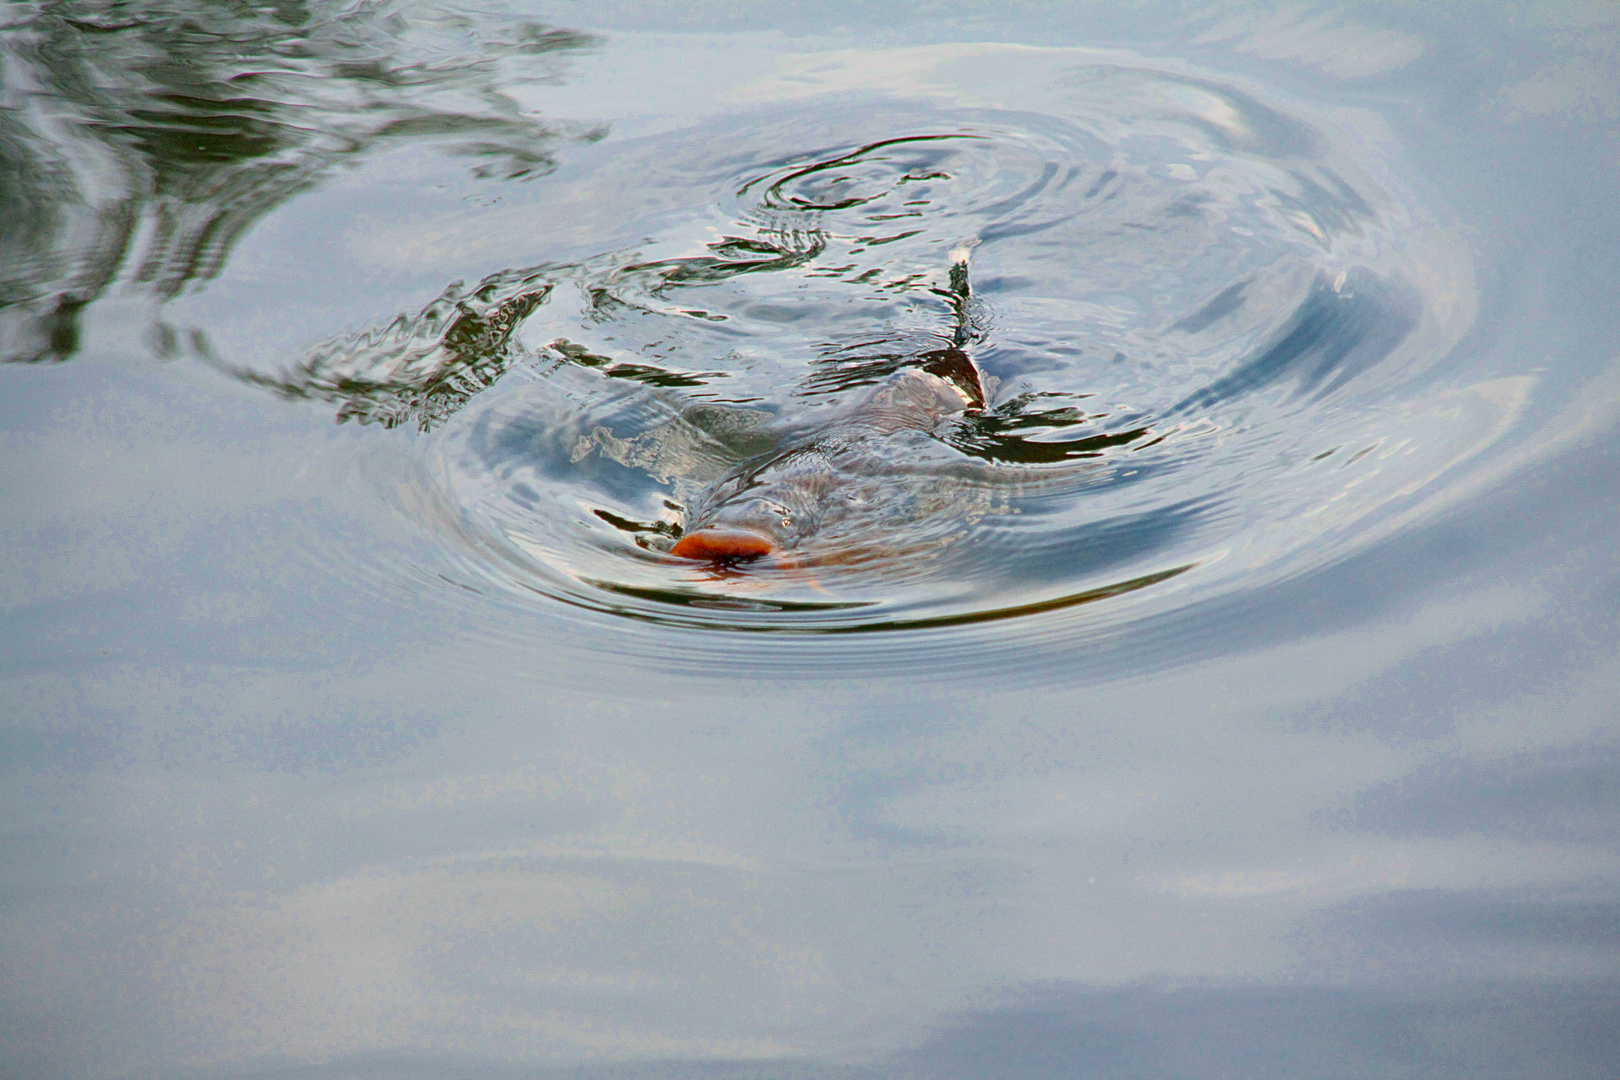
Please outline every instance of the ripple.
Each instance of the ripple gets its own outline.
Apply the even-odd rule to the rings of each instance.
[[[323,345],[292,380],[363,422],[417,423],[446,548],[467,579],[526,604],[555,602],[657,626],[798,636],[887,631],[961,631],[986,622],[1109,624],[1307,572],[1370,543],[1453,467],[1502,434],[1518,415],[1527,387],[1513,379],[1473,386],[1442,371],[1473,320],[1469,262],[1449,240],[1444,210],[1367,132],[1212,77],[1091,55],[1027,65],[1017,109],[971,103],[992,75],[953,74],[951,95],[850,94],[772,105],[668,134],[601,147],[557,178],[599,202],[576,213],[611,225],[532,266],[500,270],[470,289],[454,285],[427,310]],[[762,498],[792,536],[770,557],[723,566],[670,557],[671,546],[719,503]],[[957,386],[964,402],[893,418],[905,378]],[[953,252],[971,250],[968,289],[952,279]]]

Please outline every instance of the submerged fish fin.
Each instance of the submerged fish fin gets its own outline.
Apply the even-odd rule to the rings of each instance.
[[[832,593],[822,585],[811,570],[810,565],[803,558],[793,555],[784,554],[778,557],[776,561],[778,567],[782,569],[799,575],[798,580],[814,591],[830,597]]]

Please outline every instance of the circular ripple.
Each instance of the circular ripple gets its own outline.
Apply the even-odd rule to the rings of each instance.
[[[921,100],[864,96],[775,108],[601,151],[571,182],[600,202],[577,216],[613,224],[539,267],[491,276],[458,310],[487,313],[514,362],[434,431],[427,444],[447,540],[466,572],[517,591],[651,622],[716,629],[818,634],[941,627],[1061,611],[1114,613],[1241,589],[1327,563],[1382,533],[1448,469],[1500,434],[1520,404],[1516,383],[1457,387],[1433,376],[1473,318],[1467,262],[1446,242],[1440,214],[1362,130],[1259,99],[1252,90],[1132,63],[1051,64],[1015,108],[986,108],[963,88]],[[837,499],[839,511],[776,557],[734,566],[707,566],[667,554],[697,508],[763,463],[809,449],[837,466],[807,499]],[[950,344],[959,320],[986,399],[888,432],[865,423],[876,394]],[[952,251],[971,247],[972,300],[959,311],[948,279]]]

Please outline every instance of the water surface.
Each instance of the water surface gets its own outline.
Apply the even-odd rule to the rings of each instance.
[[[0,298],[6,469],[4,1056],[18,1075],[1592,1076],[1614,1071],[1617,990],[1614,495],[1616,26],[1606,8],[1049,9],[757,9],[513,8],[168,4],[19,7],[5,15]],[[800,461],[839,461],[838,501],[778,556],[717,567],[669,555],[730,482]],[[871,403],[955,348],[972,363],[981,394],[884,428]],[[967,250],[970,296],[951,285],[952,253]]]

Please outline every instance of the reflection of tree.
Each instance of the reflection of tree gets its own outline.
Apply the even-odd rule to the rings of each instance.
[[[512,335],[565,277],[573,279],[589,297],[594,317],[605,322],[635,314],[669,318],[644,305],[649,298],[666,297],[671,290],[715,285],[746,274],[789,270],[813,261],[826,245],[819,233],[762,228],[752,237],[726,236],[707,244],[707,255],[648,262],[613,252],[582,264],[548,265],[499,271],[468,288],[458,281],[419,313],[399,315],[386,325],[343,336],[314,349],[297,367],[276,376],[231,367],[237,377],[287,397],[337,403],[339,420],[394,427],[411,422],[428,431],[459,409],[472,395],[494,383],[513,364],[528,355]],[[669,389],[700,387],[721,373],[681,371],[597,354],[561,339],[545,349],[549,361],[594,368],[604,376]],[[678,316],[687,319],[714,319],[706,313],[682,309]]]
[[[522,321],[544,301],[554,287],[554,267],[499,272],[465,293],[459,281],[416,316],[400,316],[385,327],[339,338],[312,352],[295,370],[275,377],[245,369],[231,369],[237,377],[294,399],[310,399],[339,403],[338,420],[395,427],[411,421],[427,431],[459,409],[473,394],[492,385],[523,352],[511,337]]]
[[[424,432],[440,424],[478,392],[490,386],[515,363],[531,355],[512,337],[524,320],[544,302],[565,276],[584,280],[599,307],[625,306],[615,290],[649,275],[645,265],[593,273],[591,267],[563,264],[499,271],[469,289],[458,281],[419,313],[398,316],[387,325],[339,337],[313,350],[298,366],[276,377],[244,368],[228,368],[234,376],[290,399],[318,400],[338,404],[337,420],[394,427],[413,422]],[[700,387],[720,372],[686,372],[599,355],[561,338],[545,347],[547,360],[597,369],[603,376],[668,389]],[[678,267],[682,260],[673,260],[659,269]]]
[[[218,274],[236,241],[266,213],[349,158],[389,139],[444,139],[453,151],[477,158],[478,175],[516,179],[548,172],[558,139],[600,136],[527,116],[511,94],[527,84],[557,79],[560,55],[592,45],[592,38],[519,19],[437,13],[430,6],[357,0],[108,0],[39,3],[0,14],[0,334],[6,359],[63,360],[77,349],[77,314],[121,274],[162,299]]]

